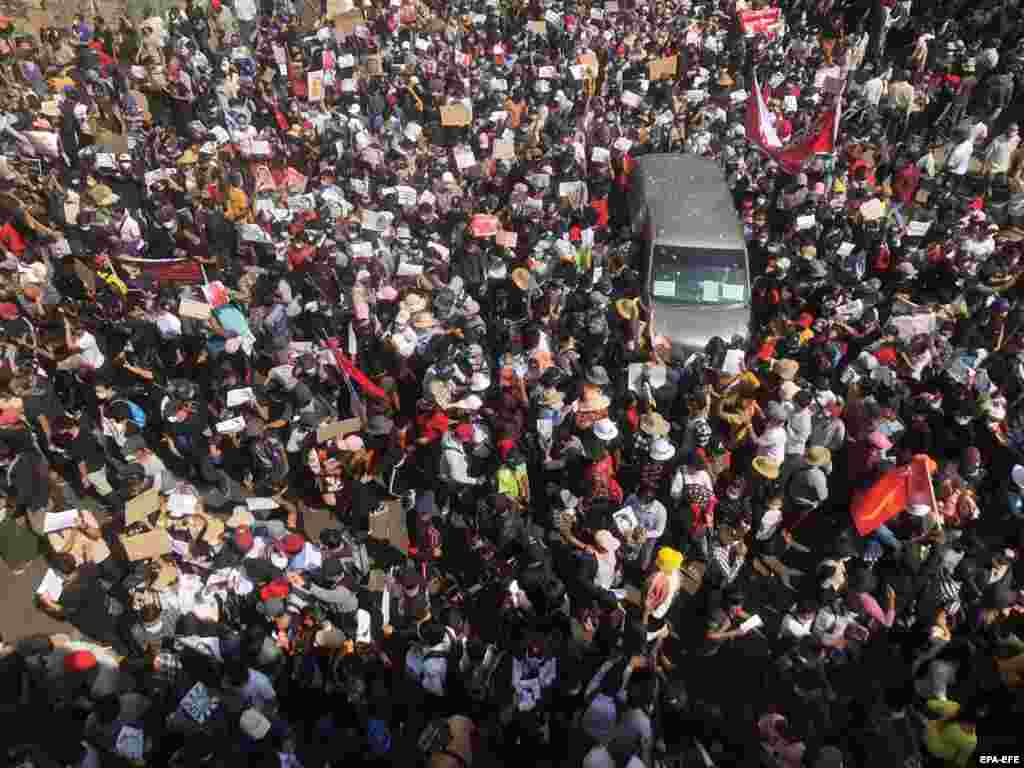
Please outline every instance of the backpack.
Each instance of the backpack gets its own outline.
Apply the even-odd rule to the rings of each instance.
[[[479,704],[487,702],[493,697],[493,689],[495,674],[505,657],[505,652],[490,644],[486,650],[483,658],[478,664],[471,666],[464,688],[469,699]]]
[[[253,457],[263,479],[270,483],[279,482],[287,476],[289,468],[287,456],[283,444],[277,439],[270,436],[253,444]]]
[[[429,693],[437,695],[444,695],[447,689],[446,682],[449,655],[448,651],[427,651],[425,647],[419,644],[412,644],[407,651],[405,661],[405,669],[407,677],[421,688]],[[445,663],[443,673],[438,671],[437,665],[427,665],[432,659],[444,659]]]
[[[137,404],[129,400],[123,399],[115,400],[110,404],[119,402],[124,404],[128,407],[130,420],[141,430],[145,428],[147,419],[145,411]]]

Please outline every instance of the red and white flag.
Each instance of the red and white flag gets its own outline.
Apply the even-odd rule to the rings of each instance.
[[[782,149],[782,144],[775,129],[773,116],[765,104],[759,82],[755,73],[753,87],[753,98],[747,99],[746,130],[746,138],[771,154]]]
[[[806,160],[817,154],[832,154],[835,149],[842,109],[842,90],[838,95],[836,105],[821,114],[813,131],[803,139],[792,143],[784,147],[774,128],[771,114],[764,102],[760,87],[755,74],[754,81],[754,98],[747,99],[746,134],[748,140],[762,149],[780,164],[787,173],[796,174]]]

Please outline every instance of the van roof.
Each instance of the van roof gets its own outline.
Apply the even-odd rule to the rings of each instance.
[[[691,155],[667,154],[653,154],[637,157],[634,173],[642,174],[644,197],[652,220],[658,224],[653,241],[683,246],[743,250],[745,243],[732,197],[726,184],[721,167],[713,161]]]

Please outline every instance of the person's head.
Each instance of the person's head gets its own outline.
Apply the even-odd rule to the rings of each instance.
[[[239,661],[234,661],[225,665],[224,677],[224,681],[227,686],[235,688],[243,686],[248,682],[249,676],[249,671],[247,666],[243,663]]]
[[[767,510],[777,511],[781,511],[784,503],[784,498],[780,495],[771,495],[766,499],[765,504]]]
[[[813,396],[811,392],[807,390],[800,390],[793,396],[793,403],[798,410],[803,410],[810,406],[813,400]]]
[[[111,723],[117,718],[121,710],[120,699],[115,693],[98,698],[95,702],[94,711],[98,719],[103,723]]]
[[[77,568],[77,563],[74,556],[69,553],[61,553],[55,555],[51,561],[52,567],[60,573],[66,576],[73,574]]]

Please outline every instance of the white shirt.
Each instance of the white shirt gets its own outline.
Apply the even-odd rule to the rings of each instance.
[[[258,10],[255,0],[235,0],[234,7],[234,13],[236,18],[241,21],[251,21],[257,16]]]
[[[868,80],[864,85],[864,94],[867,101],[873,106],[877,107],[884,92],[886,83],[881,77],[875,77]]]
[[[141,228],[137,221],[128,214],[126,214],[119,228],[119,235],[122,241],[127,242],[141,239]]]
[[[985,159],[991,164],[990,173],[995,174],[1008,172],[1010,167],[1010,160],[1019,143],[1019,135],[1002,134],[992,141],[986,152]]]
[[[950,173],[961,176],[967,173],[970,161],[973,154],[974,146],[973,140],[967,139],[956,146],[946,160],[946,168]]]
[[[182,333],[182,322],[177,316],[170,312],[166,311],[159,314],[156,319],[156,325],[161,338],[166,339],[179,337]]]
[[[785,459],[785,449],[787,441],[787,436],[786,427],[779,425],[768,429],[757,438],[756,443],[758,447],[757,454],[770,459],[781,465]]]
[[[80,351],[81,359],[94,370],[102,367],[105,361],[105,357],[100,350],[95,336],[87,332],[83,332],[77,340],[77,345]]]

